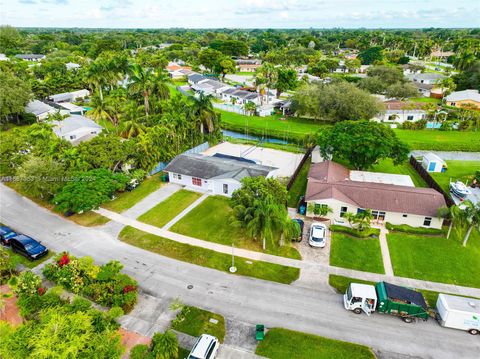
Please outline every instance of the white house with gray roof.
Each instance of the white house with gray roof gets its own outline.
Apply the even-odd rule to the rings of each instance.
[[[53,125],[53,130],[57,137],[62,138],[70,142],[75,145],[89,140],[101,133],[103,129],[103,127],[99,125],[92,120],[86,117],[79,115],[72,115],[61,121],[53,121],[49,122]]]
[[[175,157],[167,166],[164,171],[168,172],[170,182],[179,184],[195,190],[230,197],[235,190],[241,188],[241,180],[246,177],[257,177],[262,176],[268,178],[275,177],[276,168],[257,164],[254,161],[243,158],[219,154],[211,156],[207,156],[199,154],[182,154]]]
[[[46,58],[46,56],[42,54],[18,54],[14,56],[16,58],[28,61],[33,61],[37,62],[42,60]]]
[[[65,102],[73,102],[79,99],[83,99],[89,96],[90,92],[86,89],[83,89],[79,90],[63,93],[52,95],[48,97],[48,99],[56,103]]]
[[[37,121],[43,121],[47,119],[49,115],[52,115],[59,111],[61,115],[68,114],[68,111],[63,111],[55,108],[41,101],[37,100],[32,100],[26,105],[25,110],[26,113],[30,113],[36,116]]]

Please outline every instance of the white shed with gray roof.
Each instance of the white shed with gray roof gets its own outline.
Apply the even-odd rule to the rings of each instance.
[[[235,190],[241,187],[241,180],[246,177],[257,177],[262,176],[267,178],[274,177],[277,168],[257,164],[250,160],[231,156],[220,155],[208,156],[197,154],[182,154],[175,157],[167,166],[164,171],[168,172],[170,182],[176,183],[194,189],[206,192],[210,192],[217,195],[222,195],[230,197]]]

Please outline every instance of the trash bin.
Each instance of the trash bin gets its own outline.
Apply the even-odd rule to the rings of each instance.
[[[162,182],[168,182],[169,179],[168,174],[164,173],[166,174],[162,174],[161,179]]]

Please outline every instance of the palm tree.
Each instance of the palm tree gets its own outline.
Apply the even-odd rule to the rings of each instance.
[[[277,204],[270,200],[262,200],[256,199],[254,202],[254,209],[252,214],[252,218],[248,223],[246,227],[247,229],[247,233],[252,237],[257,238],[261,238],[263,251],[266,249],[266,241],[268,240],[273,241],[276,234],[283,231],[284,217],[282,209]]]
[[[112,120],[108,112],[108,107],[101,96],[94,95],[91,99],[90,105],[92,108],[91,110],[87,111],[87,115],[97,122],[108,120],[108,121],[112,121]]]
[[[353,228],[353,224],[355,221],[355,215],[351,212],[346,212],[343,217],[349,224],[351,228]]]
[[[256,107],[255,103],[251,102],[252,101],[248,101],[244,103],[244,110],[247,114],[251,115],[255,113]]]
[[[178,354],[178,341],[177,337],[173,331],[168,330],[163,333],[155,333],[152,339],[152,353],[154,358],[161,359],[173,359],[177,358]]]
[[[373,219],[373,217],[372,213],[370,209],[365,209],[365,210],[358,212],[355,216],[354,223],[358,224],[357,225],[357,229],[360,231],[363,231],[369,228],[370,228],[370,224]]]
[[[154,76],[153,70],[148,68],[144,68],[137,64],[133,64],[129,69],[130,77],[130,82],[128,88],[129,93],[136,95],[140,93],[144,100],[144,107],[146,116],[148,116],[149,110],[149,98],[153,90],[155,85]]]
[[[480,230],[480,206],[478,203],[474,205],[471,201],[467,200],[462,203],[462,210],[461,219],[462,223],[466,224],[468,228],[463,241],[463,246],[466,246],[469,238],[473,229]]]
[[[454,205],[449,207],[448,206],[444,206],[440,208],[439,207],[438,214],[439,217],[450,221],[449,228],[447,234],[447,239],[450,237],[451,231],[453,227],[457,225],[460,221],[461,211],[458,206]]]
[[[100,102],[103,102],[103,86],[105,85],[108,72],[107,63],[103,59],[99,58],[92,63],[88,68],[86,74],[86,81],[92,86],[92,90],[94,89],[98,90]]]
[[[143,106],[138,106],[133,102],[124,107],[123,112],[122,120],[119,126],[119,133],[121,137],[128,138],[136,137],[146,132],[146,127],[141,121],[144,117],[140,114],[143,110]]]
[[[212,97],[211,95],[205,96],[202,92],[198,98],[194,97],[189,97],[192,104],[190,110],[189,117],[193,117],[194,120],[199,126],[200,133],[204,134],[204,128],[207,128],[208,133],[214,132],[217,119],[217,115],[214,110],[211,101]]]

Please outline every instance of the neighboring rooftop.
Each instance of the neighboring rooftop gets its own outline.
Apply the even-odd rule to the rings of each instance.
[[[211,156],[206,156],[198,154],[182,154],[175,157],[167,166],[164,170],[168,172],[177,173],[189,176],[206,179],[232,178],[239,181],[245,177],[253,177],[266,176],[277,168],[256,164],[250,163],[233,158],[226,158]]]
[[[41,59],[45,58],[45,55],[41,54],[18,54],[14,57],[21,59],[27,59],[25,60],[32,59]]]
[[[306,193],[306,201],[328,199],[334,198],[342,202],[351,204],[360,208],[367,208],[378,210],[400,213],[408,213],[429,216],[437,216],[437,209],[445,205],[445,200],[442,194],[431,188],[418,188],[402,185],[386,183],[365,182],[354,180],[350,177],[351,170],[339,164],[332,161],[326,161],[312,164],[310,168]]]
[[[60,137],[66,134],[79,129],[83,128],[104,129],[95,122],[89,118],[79,115],[70,115],[70,116],[61,121],[51,121],[50,124],[54,125],[53,130],[56,135]]]
[[[408,111],[423,110],[423,109],[425,105],[424,103],[420,103],[408,102],[397,100],[388,100],[383,102],[386,107],[387,112],[388,111],[395,111],[402,110]],[[408,108],[411,106],[413,108]]]
[[[55,108],[41,101],[37,100],[32,100],[27,104],[25,108],[25,112],[35,114],[33,115],[38,116],[51,111],[55,111]]]
[[[406,75],[407,78],[413,81],[430,80],[438,80],[447,77],[441,74],[433,73],[419,73],[417,74],[412,74]]]
[[[468,89],[470,90],[465,90],[461,91],[453,92],[446,97],[446,101],[450,102],[461,101],[465,101],[469,100],[471,101],[480,102],[480,94],[478,90]]]
[[[197,83],[204,80],[208,80],[208,78],[202,75],[197,73],[192,73],[194,74],[188,75],[188,80],[193,82],[196,83]]]
[[[360,182],[378,183],[395,185],[399,185],[409,187],[415,187],[414,183],[409,175],[394,174],[386,173],[382,173],[362,171],[355,171],[351,170],[350,173],[350,180]]]

